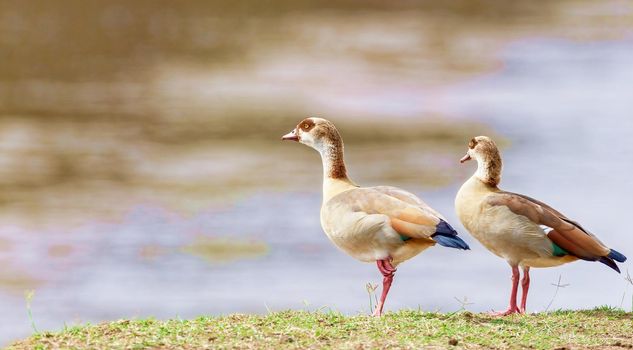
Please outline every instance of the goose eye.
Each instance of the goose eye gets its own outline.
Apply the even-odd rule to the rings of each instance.
[[[309,127],[309,126],[306,122],[306,124],[303,124],[303,127],[306,131]]]

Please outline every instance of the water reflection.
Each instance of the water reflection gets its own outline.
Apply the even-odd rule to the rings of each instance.
[[[0,258],[0,307],[3,311],[0,343],[30,333],[22,296],[25,289],[36,289],[32,312],[39,329],[58,329],[66,323],[152,316],[168,318],[236,312],[264,312],[268,309],[328,307],[347,312],[367,312],[365,283],[380,279],[373,266],[353,261],[333,248],[319,229],[320,165],[317,154],[297,145],[280,143],[279,138],[308,113],[334,119],[344,135],[351,176],[362,185],[392,183],[420,194],[456,224],[451,203],[457,187],[473,169],[456,164],[470,136],[486,133],[502,141],[507,159],[504,186],[545,200],[583,222],[614,248],[631,246],[617,219],[626,217],[630,163],[630,122],[631,41],[621,34],[632,25],[630,5],[575,2],[495,2],[491,8],[466,1],[447,4],[394,4],[369,3],[364,12],[344,1],[324,11],[310,2],[280,1],[277,8],[237,2],[192,2],[176,5],[170,2],[76,1],[73,6],[28,3],[0,4],[0,49],[8,53],[0,68]],[[401,267],[387,308],[418,307],[451,311],[461,307],[452,297],[468,297],[477,311],[505,305],[507,266],[464,235],[474,251],[463,254],[436,248]],[[582,262],[557,269],[535,271],[531,310],[542,310],[549,302],[559,273],[572,285],[560,293],[554,307],[586,307],[619,303],[627,287],[620,277],[596,265]],[[524,40],[542,34],[582,40]]]

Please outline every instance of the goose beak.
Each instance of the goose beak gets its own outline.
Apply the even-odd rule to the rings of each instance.
[[[282,137],[281,139],[284,140],[299,141],[299,139],[297,135],[295,134],[295,130],[294,130],[283,136]]]
[[[467,161],[472,159],[470,155],[468,154],[465,155],[465,156],[460,159],[460,163],[463,163]]]

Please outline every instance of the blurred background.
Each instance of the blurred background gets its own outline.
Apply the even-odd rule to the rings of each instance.
[[[137,317],[184,318],[240,312],[264,313],[281,309],[332,310],[353,314],[370,312],[366,284],[382,281],[374,265],[355,261],[331,246],[319,226],[321,167],[317,152],[279,139],[306,116],[321,116],[336,122],[346,142],[346,158],[352,179],[363,185],[391,184],[413,191],[444,214],[474,249],[468,253],[435,247],[400,267],[386,309],[408,308],[448,312],[465,307],[473,312],[505,308],[511,273],[505,262],[485,250],[459,225],[453,210],[454,194],[476,165],[458,163],[471,136],[489,134],[502,145],[505,162],[503,188],[537,197],[577,219],[609,245],[632,257],[633,240],[629,226],[633,148],[633,4],[629,1],[510,1],[488,0],[413,1],[293,1],[41,0],[0,0],[0,327],[0,346],[37,330],[60,330],[66,325]],[[622,276],[597,263],[578,262],[559,268],[533,271],[529,310],[606,306],[633,308],[633,287],[624,280],[629,264],[622,264]],[[560,275],[564,288],[553,298]],[[35,291],[29,303],[24,291]]]

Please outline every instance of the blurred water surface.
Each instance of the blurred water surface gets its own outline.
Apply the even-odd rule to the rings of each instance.
[[[31,306],[37,329],[60,329],[66,324],[148,316],[167,318],[238,312],[264,312],[286,308],[329,309],[350,313],[369,312],[365,284],[380,282],[375,266],[354,261],[333,248],[319,228],[321,165],[315,152],[300,145],[281,143],[278,139],[306,115],[320,115],[336,121],[344,137],[351,176],[362,185],[393,184],[415,192],[448,217],[474,249],[466,253],[442,248],[432,249],[400,267],[387,307],[450,311],[461,308],[457,299],[467,298],[476,312],[505,307],[510,274],[506,264],[483,249],[457,224],[452,202],[459,185],[474,171],[474,164],[458,165],[469,137],[487,133],[500,141],[506,158],[502,187],[542,199],[579,221],[612,246],[631,256],[632,241],[625,224],[633,189],[630,183],[632,142],[633,12],[630,2],[526,2],[466,1],[381,4],[341,1],[325,9],[309,1],[279,2],[273,7],[239,2],[95,1],[20,2],[0,1],[0,188],[0,305],[0,344],[31,333],[23,291],[36,290]],[[622,277],[597,264],[578,262],[561,268],[535,271],[529,309],[541,312],[551,300],[559,274],[569,286],[559,292],[553,308],[581,308],[607,304],[629,308],[633,289]]]

